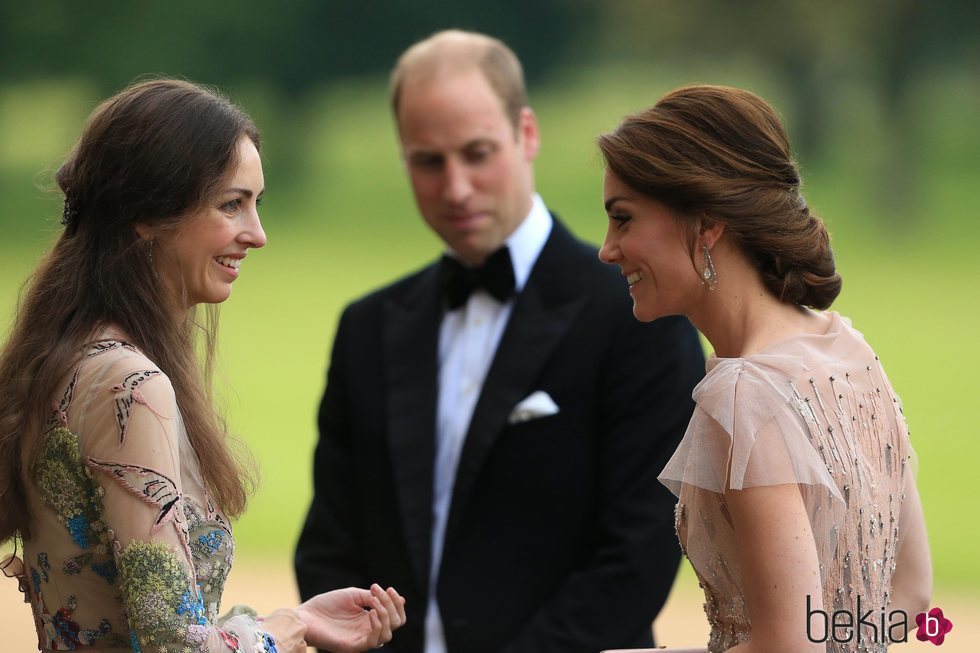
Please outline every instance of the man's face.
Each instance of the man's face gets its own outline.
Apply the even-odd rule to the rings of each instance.
[[[401,92],[397,120],[405,162],[419,211],[432,229],[469,265],[479,265],[505,242],[530,211],[533,188],[533,161],[538,151],[538,132],[533,113],[527,108],[523,109],[516,130],[505,114],[503,105],[481,72],[474,70],[439,75],[423,81],[407,80]]]

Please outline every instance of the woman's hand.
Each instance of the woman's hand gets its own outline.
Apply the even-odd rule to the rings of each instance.
[[[261,622],[262,629],[274,638],[279,653],[306,653],[307,645],[305,638],[307,628],[305,623],[300,618],[297,610],[281,608],[264,617]]]
[[[385,590],[375,583],[370,590],[355,588],[336,590],[315,596],[301,605],[296,612],[307,628],[306,638],[309,645],[336,653],[354,653],[378,647],[391,639],[393,631],[405,623],[406,617],[404,608],[405,600],[392,588]]]

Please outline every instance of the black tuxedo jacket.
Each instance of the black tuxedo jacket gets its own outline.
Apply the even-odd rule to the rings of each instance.
[[[476,405],[459,464],[446,532],[437,592],[449,653],[594,653],[600,649],[652,646],[651,623],[667,597],[680,560],[673,519],[674,498],[656,479],[681,437],[694,407],[690,392],[703,375],[704,361],[697,334],[686,319],[674,317],[643,325],[634,319],[625,281],[615,268],[598,262],[595,249],[579,242],[557,221],[514,307]],[[314,460],[314,497],[295,555],[296,573],[303,598],[335,588],[378,583],[398,589],[407,599],[408,622],[384,649],[400,653],[422,652],[430,561],[437,395],[437,344],[444,307],[436,263],[348,306],[339,323],[319,416],[320,437]],[[559,406],[558,414],[514,424],[507,421],[515,405],[537,389],[547,392]]]

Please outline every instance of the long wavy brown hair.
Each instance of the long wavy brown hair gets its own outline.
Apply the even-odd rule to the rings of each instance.
[[[151,242],[137,236],[137,223],[169,230],[176,227],[210,198],[225,177],[237,169],[239,141],[246,136],[259,148],[260,138],[254,123],[245,113],[215,92],[185,81],[162,79],[136,83],[99,105],[89,118],[80,138],[54,176],[66,199],[65,228],[24,287],[11,333],[0,354],[0,536],[1,543],[18,534],[28,537],[30,517],[25,496],[25,479],[40,454],[42,431],[60,382],[80,360],[81,348],[105,327],[114,324],[170,378],[190,442],[197,455],[206,486],[226,513],[235,517],[243,511],[254,480],[253,469],[229,445],[224,418],[215,407],[210,380],[215,351],[216,307],[210,305],[201,321],[194,310],[174,320],[174,300],[151,265]]]

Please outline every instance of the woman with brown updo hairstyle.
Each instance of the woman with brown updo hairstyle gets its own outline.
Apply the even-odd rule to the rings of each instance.
[[[606,164],[604,196],[609,228],[599,258],[622,269],[639,320],[686,314],[714,348],[704,380],[694,390],[696,409],[684,439],[659,477],[677,496],[677,535],[704,588],[710,630],[709,652],[885,651],[889,641],[903,640],[931,595],[931,565],[922,510],[911,467],[913,455],[900,404],[874,352],[846,318],[827,310],[842,289],[827,230],[800,193],[800,178],[785,131],[771,106],[748,91],[718,86],[690,86],[669,93],[654,106],[629,117],[597,141]],[[852,616],[850,630],[833,626],[846,620],[841,611]]]
[[[242,514],[251,485],[252,471],[229,447],[225,423],[212,402],[210,387],[217,305],[228,298],[248,252],[266,245],[257,207],[264,190],[258,131],[250,118],[220,95],[188,82],[162,79],[137,83],[97,106],[55,179],[64,195],[63,230],[23,291],[19,312],[0,355],[0,542],[23,543],[23,559],[9,555],[0,565],[6,576],[16,577],[33,610],[40,650],[296,653],[311,645],[334,651],[360,651],[382,645],[404,621],[404,599],[393,590],[347,588],[317,596],[296,608],[281,608],[262,618],[241,605],[219,617],[221,596],[235,550],[229,518]],[[201,304],[209,308],[203,321],[197,314]]]

